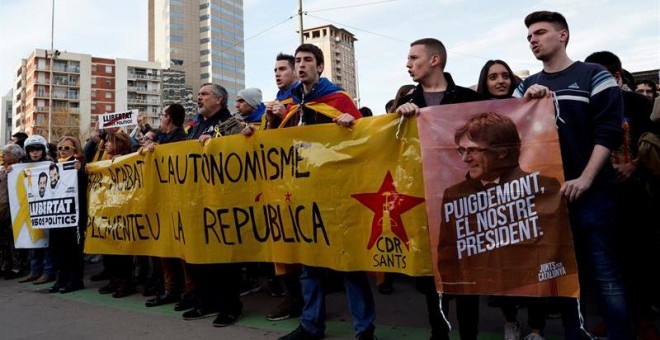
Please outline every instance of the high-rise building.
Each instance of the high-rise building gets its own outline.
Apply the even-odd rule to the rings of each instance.
[[[13,110],[13,89],[10,89],[6,95],[1,97],[0,110],[0,145],[4,145],[11,137],[12,133],[11,133]]]
[[[159,121],[161,88],[161,71],[159,63],[135,60],[99,58],[86,54],[57,52],[51,62],[51,56],[46,50],[36,49],[27,58],[22,60],[15,72],[13,95],[13,115],[12,132],[25,131],[28,135],[39,134],[48,138],[48,121],[49,111],[52,116],[50,142],[56,142],[61,136],[68,135],[85,137],[96,125],[99,114],[137,108],[146,123],[157,126]],[[50,102],[52,92],[52,106]]]
[[[185,72],[185,82],[195,91],[204,83],[211,82],[220,84],[226,88],[231,103],[239,90],[245,88],[244,61],[243,0],[149,0],[149,60],[159,62],[163,69],[171,69]]]
[[[194,93],[191,86],[185,83],[185,74],[183,71],[169,70],[163,70],[162,77],[162,95],[161,100],[163,108],[171,104],[178,103],[184,107],[187,121],[192,120],[197,111],[196,89]]]
[[[354,100],[358,100],[354,42],[357,40],[353,34],[344,29],[338,28],[332,25],[326,25],[303,30],[304,39],[305,43],[310,43],[316,45],[323,51],[324,57],[324,70],[322,75],[348,92]]]

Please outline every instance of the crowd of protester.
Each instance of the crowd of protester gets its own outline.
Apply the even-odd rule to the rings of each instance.
[[[385,111],[411,118],[426,106],[520,97],[537,98],[568,90],[573,82],[586,91],[584,99],[559,98],[558,107],[569,124],[558,124],[566,181],[560,192],[567,200],[583,291],[594,291],[600,298],[604,323],[590,332],[612,339],[659,339],[652,323],[659,313],[658,222],[653,213],[660,205],[659,178],[637,160],[637,142],[645,132],[660,134],[659,123],[651,120],[654,103],[658,106],[658,85],[649,80],[635,83],[616,55],[610,52],[595,52],[583,62],[569,60],[565,50],[569,39],[568,24],[560,13],[534,12],[525,19],[531,51],[543,64],[543,71],[522,81],[503,60],[488,60],[477,77],[476,91],[456,85],[445,69],[447,54],[443,43],[430,37],[412,42],[406,66],[414,84],[403,85],[385,106]],[[185,109],[177,103],[163,108],[158,129],[141,122],[129,134],[120,128],[97,130],[82,144],[77,136],[63,136],[55,146],[41,136],[16,133],[2,149],[3,165],[0,175],[0,274],[7,280],[36,284],[52,283],[50,293],[68,293],[84,288],[84,239],[87,216],[83,208],[77,228],[50,229],[48,248],[26,250],[14,248],[8,204],[7,175],[13,164],[44,161],[75,163],[80,188],[87,188],[86,164],[136,152],[152,152],[158,145],[190,140],[206,143],[212,138],[236,134],[250,136],[262,129],[275,129],[318,124],[335,124],[340,128],[350,127],[355,120],[373,115],[370,108],[358,108],[344,92],[321,75],[324,67],[323,53],[314,45],[302,44],[293,55],[279,54],[275,61],[276,99],[264,103],[261,90],[249,87],[238,92],[234,114],[229,112],[227,91],[218,84],[206,83],[197,91],[198,115],[187,124]],[[147,297],[145,308],[169,304],[187,320],[214,317],[214,327],[230,326],[239,319],[244,312],[240,297],[263,289],[260,282],[267,282],[267,292],[282,299],[281,303],[264,317],[272,321],[300,317],[299,327],[281,339],[321,339],[325,333],[325,295],[333,287],[344,284],[357,339],[375,339],[376,309],[366,272],[341,273],[311,266],[258,263],[189,264],[180,259],[115,255],[102,255],[103,271],[88,278],[92,281],[108,281],[97,291],[119,299],[141,291]],[[450,328],[447,318],[449,300],[456,302],[460,339],[477,339],[479,327],[479,300],[487,297],[489,306],[501,308],[504,339],[523,339],[517,311],[526,308],[529,332],[524,339],[542,339],[548,314],[561,313],[567,340],[586,337],[576,299],[461,295],[438,297],[433,277],[416,278],[418,290],[425,296],[426,310],[419,306],[419,314],[427,313],[432,339],[448,339]],[[378,293],[386,295],[395,294],[395,274],[377,274]],[[332,113],[315,110],[308,102],[322,103],[333,93]],[[79,203],[86,207],[87,193],[80,189]],[[467,163],[473,155],[466,153],[462,159]]]

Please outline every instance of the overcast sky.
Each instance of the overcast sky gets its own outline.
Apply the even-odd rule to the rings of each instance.
[[[567,17],[571,33],[568,53],[573,60],[582,60],[594,51],[610,50],[621,58],[624,68],[632,72],[660,68],[660,1],[582,0],[509,1],[463,0],[303,0],[304,28],[330,24],[351,31],[359,41],[355,43],[361,104],[371,107],[374,113],[382,113],[386,102],[393,97],[400,85],[411,83],[405,67],[410,42],[422,37],[433,37],[442,40],[449,52],[447,69],[459,85],[469,86],[476,83],[481,68],[488,59],[504,59],[514,71],[528,70],[532,73],[541,70],[541,63],[534,59],[528,47],[523,19],[529,13],[536,10],[559,11]],[[56,49],[111,58],[147,59],[147,33],[147,0],[56,0],[54,45]],[[272,99],[276,92],[273,76],[274,56],[280,52],[292,53],[298,44],[298,0],[244,0],[246,86],[262,88],[265,100]],[[35,48],[50,49],[51,0],[0,0],[0,91],[3,96],[11,87],[16,64]]]

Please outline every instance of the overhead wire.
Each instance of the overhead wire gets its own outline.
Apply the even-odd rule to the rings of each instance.
[[[392,2],[397,1],[401,1],[399,0],[382,0],[384,1],[379,1],[367,3],[351,5],[342,6],[330,8],[326,8],[314,10],[309,10],[305,12],[319,12],[335,10],[342,9],[350,8],[359,7],[377,4]]]

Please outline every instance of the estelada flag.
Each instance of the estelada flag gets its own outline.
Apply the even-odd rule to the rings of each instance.
[[[536,100],[508,99],[429,107],[422,110],[417,122],[421,145],[427,211],[437,288],[441,292],[455,294],[505,295],[520,296],[560,296],[577,297],[579,293],[577,270],[566,204],[559,191],[564,179],[553,104],[550,98]],[[508,131],[519,136],[518,142],[501,145],[493,143],[505,133],[491,123],[496,115],[500,121],[507,121]],[[467,122],[472,118],[470,122],[488,127],[478,132]]]

